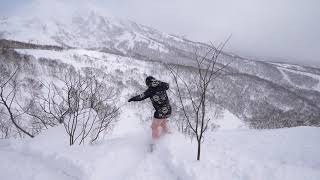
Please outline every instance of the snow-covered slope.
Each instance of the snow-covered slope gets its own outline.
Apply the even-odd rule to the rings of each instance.
[[[24,18],[14,17],[1,20],[0,25],[0,38],[15,40],[26,42],[31,42],[41,44],[62,45],[70,47],[97,49],[107,49],[116,51],[127,54],[129,50],[142,47],[162,53],[168,53],[169,49],[161,42],[173,43],[187,43],[184,40],[174,36],[165,34],[146,26],[140,25],[132,21],[102,16],[94,11],[91,11],[86,14],[75,14],[65,19],[32,17]]]
[[[66,17],[56,16],[44,16],[36,12],[34,16],[4,18],[0,20],[0,38],[40,44],[49,44],[73,49],[60,52],[50,51],[34,51],[30,50],[27,54],[45,58],[65,61],[76,60],[71,65],[77,67],[90,67],[101,68],[106,72],[111,73],[110,78],[117,77],[125,80],[142,82],[146,75],[152,74],[168,81],[170,74],[162,75],[165,69],[159,62],[169,63],[181,65],[186,70],[195,66],[194,59],[195,48],[200,55],[208,51],[208,45],[204,43],[194,42],[178,36],[166,34],[152,28],[127,20],[105,16],[94,10],[89,9],[84,12],[70,11]],[[215,82],[215,89],[216,103],[246,122],[251,126],[257,128],[275,128],[291,126],[307,125],[320,126],[320,103],[320,69],[295,65],[255,61],[239,57],[231,53],[222,52],[218,62],[217,66],[230,62],[232,63],[225,69],[228,74]],[[136,68],[144,67],[145,61],[154,62],[155,65],[150,65],[154,70],[138,70],[137,73],[143,73],[131,79],[127,78],[125,73],[129,73]],[[112,66],[117,67],[127,67],[132,70],[116,75],[117,71],[109,71]],[[113,58],[119,61],[104,61],[109,57]],[[130,67],[133,61],[140,65]],[[83,64],[88,60],[92,64]],[[134,60],[143,61],[138,63]],[[18,52],[25,54],[22,50]]]
[[[119,105],[124,105],[121,110],[126,112],[129,104],[126,103],[129,97],[143,92],[145,88],[144,81],[145,76],[152,73],[155,77],[159,77],[163,80],[172,84],[172,90],[168,92],[172,103],[175,103],[172,91],[174,87],[173,79],[169,76],[169,72],[165,70],[165,67],[160,63],[139,60],[96,51],[80,49],[60,51],[42,50],[27,50],[16,50],[18,53],[26,55],[32,55],[32,58],[36,58],[38,62],[34,61],[38,66],[38,73],[43,74],[40,76],[35,75],[39,81],[45,82],[52,78],[50,74],[46,71],[43,71],[47,65],[41,63],[47,60],[52,61],[59,60],[58,63],[71,65],[72,66],[79,70],[89,67],[101,69],[111,77],[105,79],[105,83],[116,84],[123,84],[126,86],[120,87],[116,87],[120,89],[121,94],[118,98]],[[214,123],[221,129],[230,129],[245,128],[246,126],[243,121],[226,109],[223,109],[218,118],[214,118],[214,114],[209,114],[210,118],[214,119]],[[152,108],[146,103],[138,103],[138,107],[134,111],[138,114],[148,108],[148,114],[144,113],[139,117],[137,116],[132,119],[140,119],[144,120],[149,119],[152,115]],[[114,132],[120,132],[123,130],[119,129]],[[132,81],[138,84],[131,84]],[[125,116],[125,112],[120,116]]]
[[[216,102],[222,107],[243,120],[246,120],[249,124],[259,119],[256,126],[261,128],[266,124],[270,127],[296,126],[299,125],[317,125],[317,120],[318,104],[314,102],[320,97],[318,91],[308,91],[300,89],[295,89],[291,86],[287,87],[259,77],[242,73],[234,73],[216,80],[215,85],[215,92]],[[48,59],[45,61],[52,61],[59,60],[58,63],[66,63],[78,69],[89,67],[101,69],[110,76],[110,81],[119,81],[115,84],[128,84],[128,82],[134,82],[138,83],[139,89],[133,86],[128,86],[124,89],[125,97],[129,97],[130,93],[126,92],[131,90],[131,94],[137,91],[143,91],[144,84],[143,83],[146,76],[151,74],[173,85],[174,83],[168,71],[161,62],[143,61],[138,59],[107,53],[81,49],[74,49],[70,50],[59,51],[41,50],[16,50],[21,54],[26,54],[34,56],[37,60],[30,60],[45,67],[48,66],[42,62],[41,58]],[[307,79],[301,79],[301,82],[307,82]],[[120,89],[124,88],[121,86],[116,86]],[[42,72],[43,75],[49,72]],[[38,79],[42,76],[36,76]]]
[[[320,176],[319,140],[320,136],[319,128],[303,127],[287,129],[258,131],[254,130],[221,131],[208,134],[203,145],[203,150],[200,162],[195,161],[196,153],[195,154],[196,145],[176,132],[165,136],[158,143],[153,153],[148,152],[150,131],[147,126],[140,125],[127,127],[135,130],[119,135],[113,136],[92,146],[78,146],[70,148],[67,143],[62,127],[56,127],[48,130],[34,139],[26,141],[10,140],[0,140],[0,179],[21,180],[52,180],[56,179],[69,180],[154,180],[172,179],[195,180],[233,180],[237,179],[254,180],[305,180],[318,180]],[[125,121],[132,119],[121,119]]]
[[[155,180],[159,179],[178,180],[299,180],[303,179],[314,180],[320,179],[319,128],[302,126],[320,126],[320,69],[295,65],[254,61],[223,52],[219,60],[218,66],[231,61],[232,63],[226,70],[227,74],[216,79],[214,86],[208,97],[212,99],[208,116],[212,120],[203,143],[201,161],[196,161],[196,144],[176,130],[182,120],[178,115],[178,107],[174,95],[174,83],[163,62],[179,65],[182,75],[188,78],[195,69],[193,62],[194,48],[197,47],[200,54],[208,51],[208,45],[191,41],[177,36],[169,35],[131,21],[107,17],[90,10],[85,13],[72,14],[66,18],[41,16],[4,18],[0,20],[0,39],[15,40],[34,44],[62,46],[66,49],[60,50],[12,49],[0,48],[0,67],[1,73],[19,68],[22,95],[18,97],[21,103],[33,93],[42,93],[42,83],[57,82],[57,78],[69,68],[84,71],[89,69],[106,75],[103,82],[119,91],[116,103],[121,109],[118,121],[114,126],[112,132],[92,145],[68,146],[68,138],[63,127],[58,126],[44,130],[33,139],[0,139],[0,179],[21,180],[42,180],[46,179],[77,180]],[[153,111],[150,102],[127,103],[128,98],[142,92],[146,89],[144,82],[147,75],[152,75],[161,80],[168,82],[171,86],[168,92],[173,109],[170,125],[173,133],[165,136],[156,144],[155,152],[149,153],[151,131],[150,127]],[[278,128],[296,126],[301,127],[275,130],[250,130],[248,126],[256,128]],[[32,122],[25,118],[20,123],[25,129],[31,131]],[[217,117],[214,110],[216,106],[220,111]],[[2,122],[7,121],[7,117],[0,116]],[[12,133],[16,133],[14,126]],[[22,43],[19,47],[27,45]]]

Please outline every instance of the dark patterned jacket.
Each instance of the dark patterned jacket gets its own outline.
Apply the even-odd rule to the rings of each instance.
[[[170,117],[171,113],[171,108],[168,97],[166,92],[169,88],[169,84],[164,82],[159,81],[154,78],[150,76],[146,78],[146,83],[148,87],[148,89],[143,93],[130,99],[129,98],[129,102],[134,101],[141,101],[145,99],[150,98],[155,109],[154,118],[161,119]]]

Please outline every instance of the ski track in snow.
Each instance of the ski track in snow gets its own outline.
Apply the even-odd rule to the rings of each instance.
[[[114,180],[148,180],[152,179],[157,180],[170,179],[174,180],[179,178],[176,173],[172,170],[169,163],[170,157],[164,157],[169,154],[163,152],[159,149],[155,149],[154,153],[149,152],[149,142],[148,138],[145,138],[144,141],[140,141],[141,137],[145,137],[148,135],[139,133],[137,134],[128,134],[129,138],[118,138],[113,140],[110,144],[113,148],[118,149],[118,151],[110,151],[106,152],[96,165],[95,169],[90,179],[95,180],[111,179]],[[112,161],[112,170],[104,165],[111,163]]]

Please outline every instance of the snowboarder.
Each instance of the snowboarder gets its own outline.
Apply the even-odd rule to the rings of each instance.
[[[165,133],[169,133],[168,125],[168,121],[167,118],[169,118],[171,114],[171,106],[170,106],[168,97],[166,92],[169,88],[169,84],[155,79],[154,77],[150,76],[148,76],[145,82],[148,87],[148,89],[143,93],[137,96],[133,97],[128,100],[128,102],[135,101],[141,101],[145,99],[150,98],[155,109],[154,118],[151,126],[152,130],[152,136],[153,140],[157,140],[160,138],[161,132]],[[161,127],[162,131],[159,131]]]

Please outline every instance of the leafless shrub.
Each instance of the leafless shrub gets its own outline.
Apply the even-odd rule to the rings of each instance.
[[[18,90],[17,74],[19,73],[19,67],[14,71],[10,73],[5,73],[1,75],[4,77],[1,77],[0,82],[0,104],[5,110],[1,112],[10,119],[11,122],[17,130],[19,135],[22,136],[21,133],[22,133],[32,138],[34,137],[34,135],[23,128],[19,123],[19,119],[24,113],[25,112],[21,111],[17,105],[16,99]],[[1,126],[3,127],[2,129],[5,136],[9,136],[10,127],[7,123],[3,122]]]
[[[102,133],[108,131],[112,126],[116,120],[119,113],[119,108],[114,105],[117,92],[114,88],[108,87],[103,81],[104,77],[96,74],[92,71],[87,71],[83,76],[80,71],[76,71],[70,70],[63,75],[59,80],[58,83],[51,83],[44,86],[47,92],[45,96],[41,96],[37,98],[37,104],[42,109],[43,117],[38,117],[41,119],[46,120],[46,122],[59,123],[63,124],[66,131],[69,137],[69,144],[72,145],[78,142],[78,144],[84,144],[86,139],[90,139],[90,143],[96,141]]]
[[[212,83],[217,77],[221,75],[223,71],[230,63],[224,64],[218,64],[217,61],[220,54],[227,41],[216,48],[213,46],[209,47],[207,52],[202,55],[196,50],[194,55],[194,59],[196,63],[196,70],[192,69],[189,71],[180,71],[180,66],[167,65],[167,67],[171,73],[176,86],[176,90],[175,94],[178,99],[179,104],[178,111],[183,114],[184,118],[181,124],[181,129],[197,139],[197,160],[200,160],[201,148],[201,144],[203,141],[204,133],[208,130],[210,119],[208,116],[209,112],[208,105],[213,99],[209,99],[209,91],[213,88]]]

